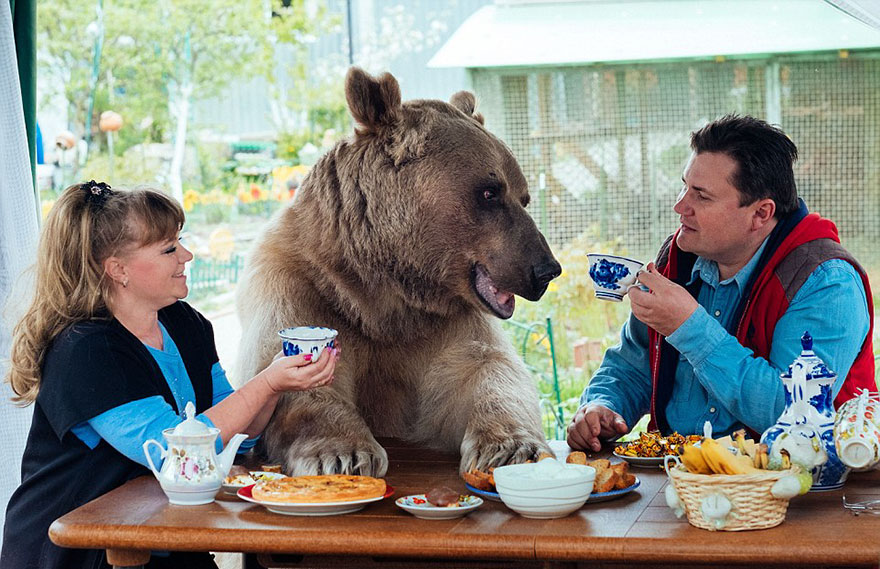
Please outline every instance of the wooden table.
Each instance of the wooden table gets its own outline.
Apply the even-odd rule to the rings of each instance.
[[[663,490],[667,479],[662,470],[635,469],[642,486],[617,500],[587,505],[568,517],[552,520],[534,520],[521,517],[498,502],[489,502],[462,519],[438,521],[420,520],[396,507],[392,498],[373,503],[359,512],[340,516],[318,517],[285,516],[269,512],[261,506],[220,494],[215,502],[201,506],[171,506],[153,477],[140,477],[56,520],[49,531],[53,543],[70,548],[107,548],[109,561],[116,566],[133,566],[145,563],[151,550],[256,552],[265,561],[268,554],[293,554],[292,566],[385,567],[422,565],[432,567],[577,567],[583,565],[703,565],[717,568],[724,565],[877,566],[880,561],[880,515],[853,516],[841,506],[842,491],[809,494],[792,500],[785,523],[767,530],[740,532],[710,532],[690,526],[685,519],[677,519],[666,505]],[[395,441],[384,441],[390,464],[386,479],[394,488],[396,497],[425,492],[432,487],[442,485],[465,489],[457,474],[458,458],[451,454],[418,449]],[[844,489],[850,499],[880,499],[880,471],[852,474]],[[554,447],[560,457],[568,454],[568,446],[556,441]]]

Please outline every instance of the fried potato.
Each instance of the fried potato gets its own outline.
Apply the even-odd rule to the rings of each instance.
[[[584,452],[578,451],[574,451],[569,454],[566,459],[566,463],[586,465],[587,464],[586,455]]]
[[[635,475],[627,472],[620,477],[615,485],[615,489],[624,489],[635,484],[636,480]]]
[[[553,454],[549,453],[545,453],[543,452],[538,456],[537,461],[539,462],[545,459],[550,458],[556,458]]]
[[[615,482],[614,489],[623,489],[631,485],[635,482],[635,476],[629,473],[629,464],[625,462],[612,464],[610,468],[617,473],[617,481]]]
[[[469,471],[462,474],[465,482],[477,489],[485,491],[495,491],[494,483],[494,479],[491,474],[475,469]]]
[[[260,470],[264,472],[269,472],[282,473],[282,469],[281,465],[261,465],[261,466]]]

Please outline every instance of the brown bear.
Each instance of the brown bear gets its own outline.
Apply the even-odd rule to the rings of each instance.
[[[514,294],[537,301],[561,268],[525,208],[530,201],[526,179],[508,147],[484,128],[472,93],[457,92],[448,103],[436,100],[402,101],[398,82],[388,73],[376,78],[354,67],[346,77],[345,94],[356,125],[354,136],[335,145],[310,171],[291,204],[272,219],[255,245],[238,288],[238,311],[243,329],[237,377],[253,377],[280,350],[279,330],[288,326],[317,325],[336,328],[343,351],[330,386],[283,395],[262,438],[270,460],[284,464],[287,474],[349,473],[382,476],[387,468],[387,455],[373,436],[394,437],[432,447],[460,451],[462,470],[525,461],[549,450],[542,432],[539,399],[534,381],[498,322],[514,314]]]

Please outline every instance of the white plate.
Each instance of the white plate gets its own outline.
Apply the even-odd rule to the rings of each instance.
[[[381,500],[392,495],[394,491],[392,487],[386,484],[386,490],[383,496],[360,500],[341,502],[309,503],[290,503],[261,501],[254,498],[251,493],[253,485],[247,486],[238,490],[237,495],[243,500],[261,505],[271,512],[287,515],[312,516],[321,516],[345,514],[361,510],[369,503]]]
[[[255,484],[254,483],[258,480],[253,480],[247,483],[233,484],[226,483],[225,480],[221,485],[222,490],[226,493],[236,495],[239,489]],[[261,479],[274,479],[283,478],[285,475],[281,473],[261,471],[250,471],[249,473],[252,477],[257,476]]]
[[[640,480],[635,476],[635,482],[631,485],[622,489],[617,489],[602,493],[591,493],[586,503],[596,503],[616,499],[633,491],[640,486]]]
[[[483,504],[483,500],[477,496],[462,495],[459,500],[457,506],[441,507],[430,504],[424,494],[412,495],[399,498],[395,501],[395,504],[406,511],[421,519],[451,519],[461,517],[474,510]]]
[[[666,457],[639,457],[622,455],[615,452],[612,455],[627,462],[633,466],[647,468],[662,468],[664,459]]]

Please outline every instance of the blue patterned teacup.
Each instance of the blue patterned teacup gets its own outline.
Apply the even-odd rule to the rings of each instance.
[[[334,348],[337,331],[330,328],[310,326],[300,326],[282,329],[278,333],[282,340],[283,352],[285,356],[290,356],[308,353],[312,354],[313,361],[317,360],[324,348]]]
[[[634,259],[608,254],[592,253],[587,255],[589,260],[589,274],[593,282],[596,297],[600,299],[620,302],[630,286],[636,283],[638,273],[643,267],[643,263]]]

